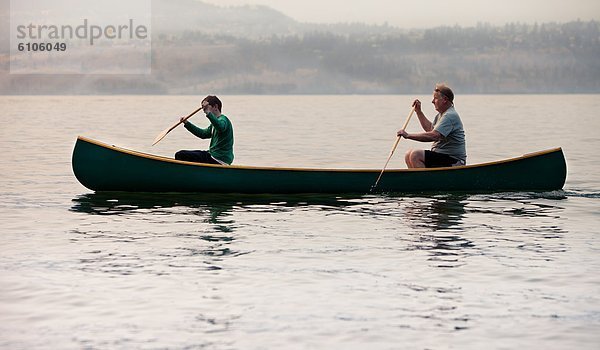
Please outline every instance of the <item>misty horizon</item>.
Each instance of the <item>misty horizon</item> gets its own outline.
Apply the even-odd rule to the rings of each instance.
[[[41,55],[37,55],[35,64],[43,74],[8,74],[8,42],[2,42],[0,94],[193,94],[208,90],[234,94],[393,94],[429,91],[433,83],[444,80],[464,93],[592,93],[600,91],[600,21],[555,22],[530,24],[510,23],[500,26],[481,23],[475,26],[443,26],[409,30],[361,23],[333,24],[314,24],[300,23],[276,10],[262,6],[223,7],[192,0],[154,0],[152,4],[152,45],[150,74],[124,74],[118,68],[131,66],[127,55],[111,50],[84,58],[71,51],[60,63],[73,62],[99,68],[100,74],[50,74],[42,69],[46,66]],[[204,18],[222,18],[209,26],[205,24]],[[110,70],[119,73],[111,76],[101,74]]]
[[[359,23],[378,26],[387,25],[403,29],[424,29],[441,26],[475,26],[480,23],[498,25],[513,23],[533,24],[537,23],[600,20],[600,2],[593,0],[575,0],[568,2],[553,2],[545,0],[505,0],[501,2],[474,0],[424,0],[417,3],[413,2],[393,0],[355,0],[350,3],[343,0],[306,0],[299,2],[280,0],[191,0],[223,7],[266,6],[300,23],[321,24],[336,24]]]

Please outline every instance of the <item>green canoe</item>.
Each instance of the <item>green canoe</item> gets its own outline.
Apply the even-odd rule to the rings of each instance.
[[[209,165],[187,162],[125,149],[78,136],[72,156],[72,166],[75,175],[82,185],[94,191],[163,192],[247,193],[369,193],[379,174],[381,169],[333,169],[283,168]],[[487,192],[512,191],[546,191],[562,189],[566,178],[566,163],[562,149],[558,148],[495,162],[447,168],[386,170],[375,191],[380,192]]]

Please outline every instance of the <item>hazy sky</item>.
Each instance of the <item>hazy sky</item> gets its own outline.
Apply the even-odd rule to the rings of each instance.
[[[382,24],[386,22],[399,27],[421,28],[442,25],[454,25],[471,26],[481,22],[496,24],[503,24],[509,22],[524,22],[529,23],[540,22],[600,19],[600,0],[410,0],[251,0],[202,0],[202,1],[220,6],[253,4],[269,6],[301,22],[337,23],[342,22],[363,22],[373,24]]]

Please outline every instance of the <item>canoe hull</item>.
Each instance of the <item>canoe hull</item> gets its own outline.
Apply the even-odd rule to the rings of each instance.
[[[379,170],[305,169],[207,165],[187,162],[136,152],[105,144],[79,136],[73,152],[72,165],[75,176],[87,188],[96,191],[165,192],[247,193],[369,193],[379,174]],[[566,163],[562,150],[558,148],[503,161],[483,164],[449,168],[386,170],[377,187],[376,192],[485,192],[508,191],[545,191],[562,189],[566,178]]]

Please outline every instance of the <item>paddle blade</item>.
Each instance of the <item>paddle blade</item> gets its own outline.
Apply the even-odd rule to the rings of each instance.
[[[170,132],[171,128],[170,128],[161,132],[154,140],[152,144],[152,146],[153,146],[159,142]]]
[[[186,121],[195,114],[199,111],[203,109],[203,106],[200,106],[200,107],[190,114],[178,122],[176,124],[160,133],[155,139],[152,145],[153,146],[163,139],[169,132],[178,126]]]
[[[152,145],[152,146],[156,144],[164,138],[167,134],[178,126],[182,123],[180,120],[179,122],[167,129],[166,129],[157,136],[154,141]]]

